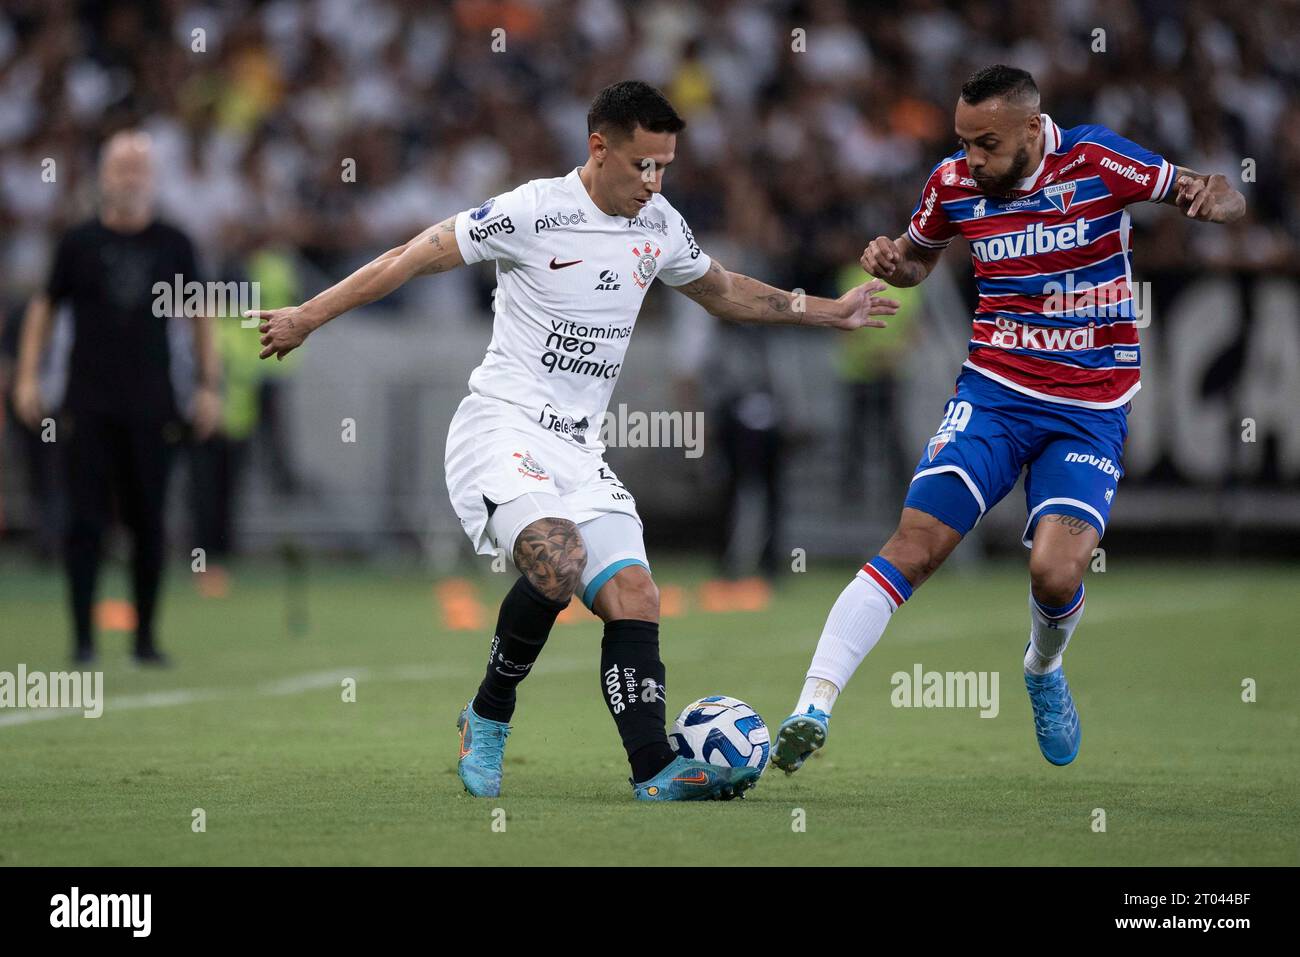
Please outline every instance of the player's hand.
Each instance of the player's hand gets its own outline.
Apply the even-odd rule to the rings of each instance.
[[[872,276],[887,279],[892,278],[903,258],[903,253],[898,242],[892,238],[880,235],[866,247],[860,259],[861,266]]]
[[[258,328],[261,336],[262,349],[258,358],[264,359],[274,355],[281,361],[288,353],[301,346],[314,327],[300,305],[273,310],[251,310],[244,313],[245,317],[262,319]]]
[[[34,376],[30,377],[19,375],[14,386],[13,401],[15,412],[20,421],[33,430],[39,429],[42,418],[43,408],[38,379]]]
[[[883,315],[895,315],[900,305],[898,301],[876,295],[887,288],[885,283],[878,280],[872,280],[851,290],[837,300],[839,319],[832,324],[835,328],[851,330],[867,327],[884,328],[888,323],[871,317]]]
[[[1195,176],[1181,175],[1176,180],[1175,205],[1185,210],[1188,217],[1202,221],[1223,221],[1223,217],[1219,215],[1221,208],[1229,198],[1235,194],[1226,177],[1220,174],[1213,174],[1204,179]]]
[[[221,399],[217,389],[211,386],[199,386],[196,390],[193,401],[192,425],[195,438],[200,441],[204,441],[214,433],[220,421],[221,409]]]

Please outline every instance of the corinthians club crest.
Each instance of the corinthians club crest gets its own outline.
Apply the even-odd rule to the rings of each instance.
[[[526,450],[521,453],[517,451],[513,453],[512,457],[518,460],[517,469],[522,476],[540,481],[546,481],[549,477],[545,469],[532,455],[530,451]]]
[[[632,250],[638,261],[633,274],[633,279],[640,288],[646,288],[654,276],[657,268],[657,259],[661,253],[660,248],[648,241],[642,246],[633,246]]]

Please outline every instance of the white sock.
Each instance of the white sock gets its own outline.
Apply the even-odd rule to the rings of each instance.
[[[873,558],[843,590],[831,610],[816,648],[795,713],[804,713],[812,706],[829,713],[837,697],[861,662],[879,640],[893,613],[911,594],[911,587],[892,565],[878,556]]]
[[[1030,643],[1025,655],[1024,666],[1026,674],[1044,675],[1061,667],[1063,653],[1084,612],[1084,586],[1081,584],[1072,600],[1064,606],[1055,608],[1042,605],[1030,594],[1029,601],[1031,622]]]
[[[830,714],[834,704],[839,695],[840,690],[835,683],[827,679],[815,677],[807,677],[796,708],[796,713],[805,714],[810,706]]]

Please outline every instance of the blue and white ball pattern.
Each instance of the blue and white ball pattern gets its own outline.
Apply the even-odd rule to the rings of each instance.
[[[767,765],[770,748],[770,733],[762,718],[746,703],[734,697],[716,695],[703,698],[687,706],[678,716],[669,736],[671,746],[678,755],[725,767],[755,767],[761,772]]]

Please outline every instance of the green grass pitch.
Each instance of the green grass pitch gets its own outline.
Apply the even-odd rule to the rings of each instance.
[[[132,671],[126,664],[126,635],[102,637],[107,704],[99,720],[0,709],[0,865],[469,864],[832,864],[1293,865],[1300,862],[1300,657],[1296,646],[1300,601],[1294,566],[1138,565],[1111,556],[1109,571],[1090,578],[1088,611],[1065,660],[1084,726],[1081,755],[1070,768],[1051,768],[1037,752],[1019,663],[1027,629],[1025,573],[1018,564],[941,571],[896,618],[837,706],[827,749],[793,778],[770,769],[747,800],[713,804],[641,805],[633,802],[618,737],[600,696],[597,620],[559,625],[521,695],[499,800],[465,796],[455,773],[455,715],[477,685],[506,574],[472,579],[488,621],[475,633],[445,631],[431,582],[414,571],[331,565],[310,570],[307,633],[288,634],[283,573],[273,564],[240,568],[228,598],[201,599],[183,572],[171,573],[160,633],[179,666],[165,673]],[[698,696],[719,692],[747,699],[774,728],[792,705],[825,614],[854,567],[847,564],[787,576],[764,612],[703,613],[691,605],[662,628],[670,715]],[[63,582],[57,576],[10,564],[0,571],[0,670],[67,668]],[[920,663],[927,670],[1000,672],[1000,713],[988,720],[974,710],[894,708],[889,675]],[[703,564],[662,562],[656,577],[695,596]],[[116,569],[101,592],[123,595],[122,574]],[[344,677],[356,678],[356,703],[343,702]],[[1242,682],[1256,680],[1258,701],[1242,702]],[[191,829],[195,808],[204,809],[206,831]],[[1105,810],[1105,832],[1094,831],[1095,808]]]

